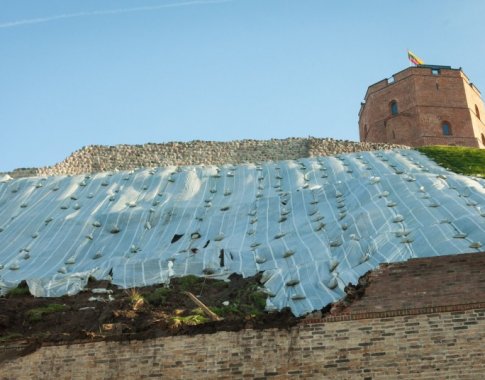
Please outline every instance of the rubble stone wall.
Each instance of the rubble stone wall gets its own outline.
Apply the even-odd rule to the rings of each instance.
[[[123,145],[109,146],[93,145],[84,147],[76,151],[63,161],[50,167],[15,171],[9,174],[13,177],[18,177],[36,175],[70,175],[117,170],[129,170],[141,167],[149,167],[175,165],[187,165],[210,164],[218,165],[251,162],[275,161],[315,156],[330,155],[380,149],[389,149],[402,146],[386,144],[365,143],[309,137],[310,138],[296,138],[261,140],[241,140],[225,142],[206,141],[174,142],[160,144],[150,143],[142,145]]]

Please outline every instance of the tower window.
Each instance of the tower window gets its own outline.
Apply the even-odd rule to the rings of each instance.
[[[398,114],[398,105],[396,101],[394,99],[392,102],[391,100],[390,107],[391,115],[393,115],[393,116]]]
[[[431,71],[432,75],[440,75],[440,70],[438,69],[432,69]]]
[[[442,125],[442,134],[445,136],[451,136],[452,134],[451,126],[450,123],[446,122],[443,122]]]
[[[475,105],[475,111],[476,115],[478,118],[479,120],[480,118],[480,113],[477,105]]]

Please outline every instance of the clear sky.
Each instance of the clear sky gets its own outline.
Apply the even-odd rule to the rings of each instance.
[[[82,146],[94,144],[106,145],[199,140],[261,139],[311,136],[358,140],[358,109],[368,86],[409,66],[405,50],[410,49],[427,63],[461,67],[479,89],[485,90],[485,0],[213,0],[0,0],[0,172],[23,167],[52,165]]]

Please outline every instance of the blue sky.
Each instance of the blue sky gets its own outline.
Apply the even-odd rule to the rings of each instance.
[[[0,172],[22,167],[53,165],[84,145],[204,140],[260,139],[313,136],[357,140],[358,109],[368,86],[409,66],[405,50],[410,49],[428,63],[461,67],[480,90],[485,90],[485,22],[485,0],[346,0],[234,0],[230,1],[162,0],[0,0]]]

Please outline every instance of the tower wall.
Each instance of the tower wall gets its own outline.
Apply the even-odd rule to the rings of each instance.
[[[480,91],[476,88],[474,84],[470,82],[466,85],[464,87],[468,105],[469,105],[470,118],[472,122],[475,137],[477,136],[479,145],[481,148],[485,148],[485,109],[484,104],[482,100]]]
[[[403,144],[412,146],[435,145],[458,145],[485,148],[485,125],[483,121],[485,114],[483,103],[478,90],[468,79],[461,69],[453,69],[441,66],[419,66],[406,69],[396,74],[392,78],[381,81],[369,87],[359,113],[359,129],[361,141]],[[446,122],[449,126],[450,134],[446,136],[443,132],[442,125]],[[393,114],[390,107],[393,101],[397,103],[397,113]]]

